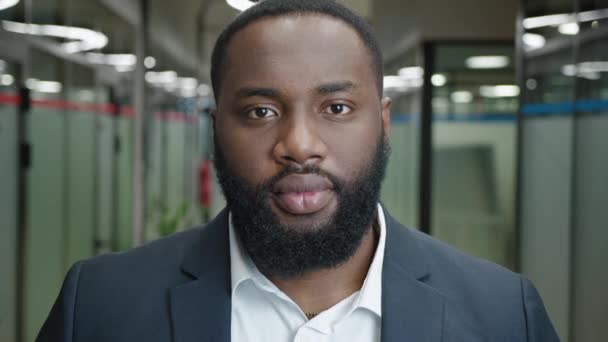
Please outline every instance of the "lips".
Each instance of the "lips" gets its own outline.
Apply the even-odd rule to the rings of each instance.
[[[319,211],[328,205],[333,193],[333,188],[332,184],[327,178],[314,174],[294,174],[285,177],[278,181],[273,188],[273,201],[283,210],[294,215],[300,215],[311,214]]]

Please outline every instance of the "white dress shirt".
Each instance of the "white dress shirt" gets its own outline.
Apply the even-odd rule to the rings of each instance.
[[[229,227],[232,293],[231,342],[292,342],[379,342],[381,330],[381,282],[386,233],[386,225],[382,208],[378,203],[378,224],[380,228],[380,235],[373,259],[361,289],[309,321],[299,306],[260,272],[246,252],[237,237],[230,216]]]

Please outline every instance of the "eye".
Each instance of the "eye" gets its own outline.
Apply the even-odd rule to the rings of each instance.
[[[337,104],[332,104],[326,107],[325,110],[326,113],[337,115],[341,115],[349,113],[352,109],[352,108],[347,105],[339,103],[335,103]]]
[[[265,107],[257,107],[252,109],[247,112],[247,116],[252,119],[262,119],[267,118],[278,115],[277,112],[272,109]]]

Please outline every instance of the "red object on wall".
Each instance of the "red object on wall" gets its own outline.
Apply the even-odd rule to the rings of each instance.
[[[199,202],[201,206],[205,208],[209,208],[211,204],[211,164],[210,160],[203,160],[199,165],[198,175],[199,179]]]

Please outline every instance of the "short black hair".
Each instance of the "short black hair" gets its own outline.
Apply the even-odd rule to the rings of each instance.
[[[296,15],[313,14],[326,15],[341,20],[355,30],[367,48],[372,61],[372,67],[375,73],[379,96],[383,93],[383,67],[381,50],[371,27],[365,20],[343,5],[334,0],[265,0],[238,15],[222,32],[216,42],[213,50],[211,64],[211,80],[215,98],[218,99],[219,91],[227,46],[233,36],[251,23],[264,18]]]

